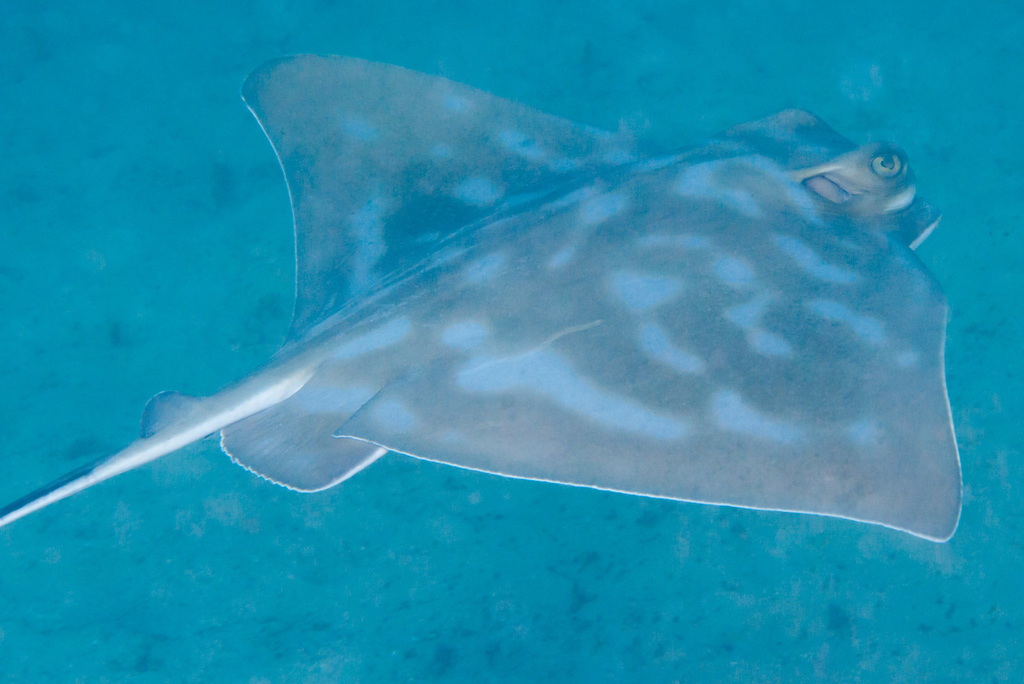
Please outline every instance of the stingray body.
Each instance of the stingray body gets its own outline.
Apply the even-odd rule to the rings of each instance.
[[[296,237],[296,300],[289,340],[266,367],[212,397],[197,399],[164,392],[144,412],[142,438],[117,454],[85,466],[0,511],[0,525],[218,431],[222,447],[237,463],[274,482],[305,492],[331,488],[389,451],[491,473],[679,500],[828,515],[884,525],[940,542],[952,536],[960,513],[960,469],[944,380],[943,355],[947,307],[938,284],[912,252],[939,219],[918,197],[903,151],[885,143],[857,147],[810,114],[792,110],[729,130],[700,146],[667,155],[644,155],[629,137],[575,124],[440,78],[350,58],[298,56],[267,63],[247,78],[242,94],[277,152],[290,190]]]

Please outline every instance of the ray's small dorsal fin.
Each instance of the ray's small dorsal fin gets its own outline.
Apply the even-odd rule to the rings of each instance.
[[[397,67],[350,58],[301,55],[270,62],[250,74],[242,88],[242,97],[262,126],[280,160],[290,192],[296,239],[296,299],[290,339],[300,338],[316,324],[352,300],[374,291],[390,275],[405,270],[436,249],[439,240],[525,196],[557,189],[601,169],[630,161],[634,155],[631,137],[582,126],[448,80]]]
[[[161,430],[187,417],[200,400],[196,397],[188,395],[175,391],[164,391],[155,395],[149,400],[144,408],[140,423],[140,437],[149,438]]]

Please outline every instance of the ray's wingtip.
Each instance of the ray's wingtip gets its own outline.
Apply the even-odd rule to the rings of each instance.
[[[264,77],[274,72],[285,63],[305,60],[354,59],[307,53],[295,53],[268,59],[260,64],[247,74],[243,80],[239,90],[240,97],[248,105],[256,96],[259,84]]]
[[[909,529],[903,530],[919,537],[937,543],[945,543],[950,541],[957,531],[962,515],[962,497],[957,502],[955,511],[949,524],[942,526],[935,525],[935,529],[931,529],[927,531]]]
[[[962,502],[957,507],[956,515],[949,530],[945,535],[936,538],[933,540],[939,543],[944,543],[950,541],[957,531],[962,517]]]

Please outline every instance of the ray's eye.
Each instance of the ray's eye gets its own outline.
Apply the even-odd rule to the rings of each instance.
[[[886,179],[895,177],[903,171],[904,165],[899,155],[894,153],[890,153],[876,156],[871,161],[871,168],[874,173],[879,176]]]

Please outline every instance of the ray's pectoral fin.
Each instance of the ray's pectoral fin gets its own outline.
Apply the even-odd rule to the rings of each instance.
[[[446,79],[353,58],[298,55],[268,62],[250,74],[242,88],[243,99],[261,124],[279,159],[291,193],[295,232],[297,295],[290,339],[298,339],[347,302],[371,292],[387,280],[432,254],[442,238],[486,216],[517,207],[530,198],[543,196],[636,158],[635,143],[627,133],[615,134],[580,125]]]
[[[894,356],[876,355],[873,346],[847,352],[864,365],[865,397],[857,396],[850,412],[840,408],[811,421],[774,403],[757,404],[752,392],[721,384],[705,399],[686,394],[696,372],[691,366],[660,364],[670,343],[649,344],[629,326],[606,326],[506,355],[444,356],[387,384],[334,429],[334,439],[350,448],[352,440],[426,460],[489,473],[685,501],[827,515],[884,525],[936,541],[948,540],[958,524],[961,490],[959,460],[940,368],[945,325],[944,298],[934,289],[917,304],[896,307],[904,320],[889,320],[892,335],[903,325],[921,345],[919,354],[893,369]],[[811,339],[831,323],[812,320],[794,328],[794,339]],[[635,382],[639,378],[659,378],[661,385],[648,390]],[[894,275],[893,293],[910,292],[913,288]]]

